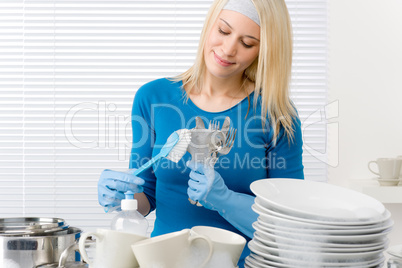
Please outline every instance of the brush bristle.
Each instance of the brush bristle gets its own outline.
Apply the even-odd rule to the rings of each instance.
[[[184,156],[191,141],[191,131],[187,129],[181,129],[176,131],[179,136],[179,140],[170,152],[166,158],[176,163]]]

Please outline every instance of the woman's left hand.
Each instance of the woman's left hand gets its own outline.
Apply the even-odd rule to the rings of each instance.
[[[252,226],[253,222],[257,221],[258,215],[251,208],[254,202],[254,196],[246,194],[235,192],[229,189],[226,185],[223,179],[219,173],[215,171],[212,165],[197,163],[192,161],[187,163],[187,166],[192,170],[190,173],[190,179],[188,183],[189,186],[187,192],[190,199],[197,201],[206,208],[216,211],[224,218],[236,228],[244,234],[251,238],[253,237],[254,230]]]
[[[187,191],[188,195],[191,200],[197,201],[206,208],[211,209],[217,210],[218,209],[214,206],[221,201],[222,197],[226,195],[229,190],[226,185],[219,173],[215,171],[213,167],[207,164],[199,163],[192,161],[188,161],[187,166],[192,170],[190,173],[190,179],[188,182],[189,187]]]

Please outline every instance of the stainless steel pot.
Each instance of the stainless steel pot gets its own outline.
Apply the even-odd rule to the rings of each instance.
[[[76,242],[79,238],[82,231],[79,228],[71,227],[66,230],[55,232],[40,236],[26,236],[22,237],[14,236],[0,236],[0,267],[15,268],[30,268],[45,264],[58,262],[63,251]],[[71,255],[67,261],[74,261],[75,257]]]

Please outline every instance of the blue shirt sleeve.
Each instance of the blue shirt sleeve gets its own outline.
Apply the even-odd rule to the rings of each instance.
[[[151,118],[151,114],[148,86],[148,83],[139,89],[135,95],[131,116],[132,132],[132,145],[129,166],[131,168],[137,168],[145,163],[152,158],[152,150],[155,139],[155,132]],[[145,183],[143,186],[144,192],[148,199],[151,207],[152,212],[156,206],[155,196],[156,178],[153,169],[151,168],[141,173],[140,177],[144,179]]]
[[[303,154],[302,145],[303,145],[300,119],[296,117],[293,122],[294,138],[289,140],[283,128],[281,129],[276,141],[276,145],[273,141],[268,145],[266,152],[267,166],[269,167],[267,170],[267,178],[285,178],[304,179],[304,174],[302,160],[302,152]]]

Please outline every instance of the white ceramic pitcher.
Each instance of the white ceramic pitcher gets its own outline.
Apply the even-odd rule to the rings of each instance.
[[[130,246],[139,241],[147,239],[148,238],[134,234],[105,229],[97,229],[97,232],[90,232],[82,234],[79,241],[79,249],[83,260],[89,264],[89,268],[110,268],[114,267],[123,268],[136,268],[139,266]],[[86,251],[85,246],[86,239],[90,236],[96,237],[96,251],[94,259],[90,260]]]

